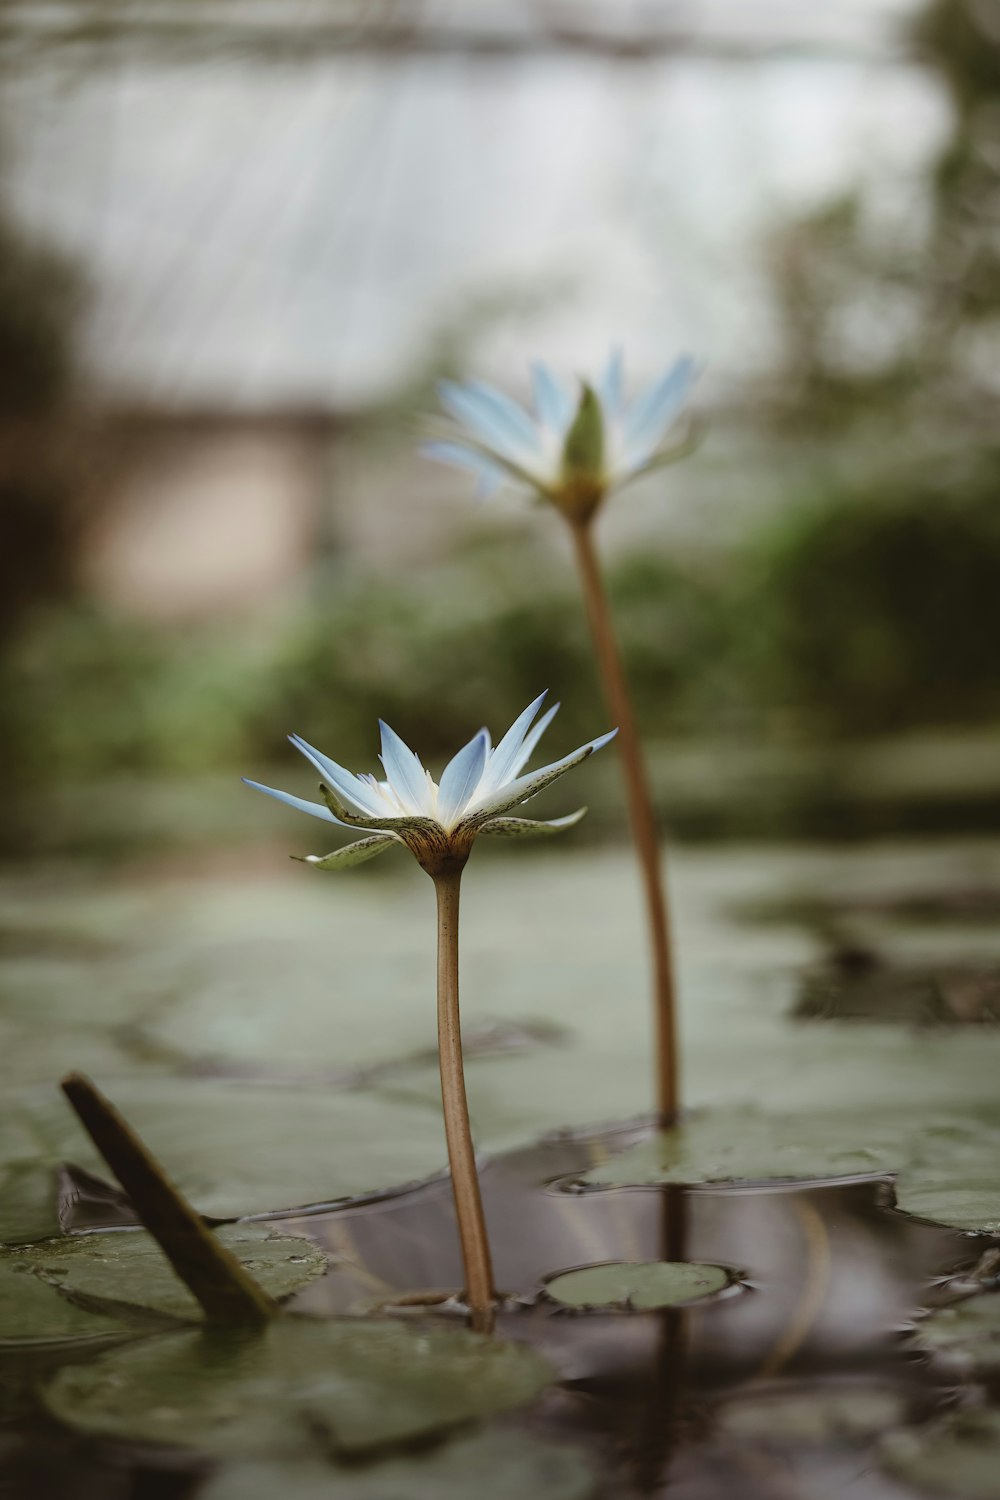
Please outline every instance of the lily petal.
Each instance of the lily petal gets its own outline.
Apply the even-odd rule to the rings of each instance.
[[[316,749],[298,735],[289,735],[289,740],[305,757],[324,779],[337,787],[340,793],[363,812],[380,813],[383,805],[362,780]]]
[[[337,870],[352,867],[365,862],[400,842],[396,835],[389,833],[378,833],[350,844],[325,856],[291,856],[318,869],[325,870]]]
[[[348,826],[339,819],[325,806],[261,784],[248,778],[240,778],[245,785],[263,792],[267,795],[298,810],[341,826]]]
[[[512,769],[512,775],[519,775],[530,759],[537,745],[554,718],[560,706],[558,702],[551,706],[526,735]]]
[[[510,478],[508,471],[499,464],[493,462],[482,452],[455,442],[435,440],[424,444],[420,450],[423,455],[445,464],[472,472],[477,477],[477,495],[484,500],[492,497]]]
[[[571,814],[555,820],[539,820],[511,817],[497,817],[489,819],[479,827],[478,834],[518,838],[544,836],[563,831],[577,824],[588,810],[584,807]]]
[[[454,816],[464,808],[480,782],[488,754],[489,738],[487,730],[480,730],[453,758],[444,769],[440,780],[438,796],[438,817],[444,826],[449,826]]]
[[[517,403],[497,389],[483,382],[470,382],[464,385],[444,380],[438,387],[442,403],[453,418],[466,427],[500,456],[529,464],[541,454],[538,435],[529,416]]]
[[[556,432],[559,436],[563,436],[571,423],[575,412],[575,405],[571,394],[543,363],[534,363],[531,368],[531,372],[535,407],[540,421]]]
[[[495,790],[516,773],[517,758],[530,727],[547,693],[545,689],[515,720],[499,742],[491,757],[482,780],[480,797]]]
[[[408,812],[422,814],[428,811],[427,802],[428,781],[423,766],[416,755],[390,726],[379,719],[382,753],[380,758],[391,786]]]
[[[625,417],[624,434],[628,467],[635,467],[644,462],[654,450],[660,438],[683,404],[694,378],[695,370],[694,360],[684,355],[663,376],[632,404]]]
[[[598,383],[598,393],[606,413],[611,418],[617,417],[622,410],[624,393],[624,364],[622,350],[617,346],[611,353],[604,371]]]
[[[350,827],[355,827],[369,831],[382,831],[400,833],[411,832],[440,836],[440,826],[435,819],[427,816],[413,815],[366,817],[352,813],[344,804],[333,789],[323,783],[320,789],[326,801],[338,820]]]
[[[478,827],[488,819],[524,802],[608,743],[619,732],[616,728],[581,747],[560,760],[508,783],[482,802],[473,805],[467,818]]]

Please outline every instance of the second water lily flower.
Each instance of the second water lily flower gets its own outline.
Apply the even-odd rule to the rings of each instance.
[[[625,399],[623,361],[615,352],[598,382],[581,381],[576,395],[542,363],[532,366],[534,412],[525,409],[503,392],[482,381],[440,383],[441,401],[454,425],[447,436],[424,445],[425,454],[444,463],[469,470],[475,475],[484,498],[508,482],[531,490],[576,520],[587,520],[608,494],[680,455],[685,440],[666,441],[682,411],[696,374],[693,360],[684,356],[630,402]]]
[[[494,748],[487,728],[481,729],[448,763],[436,783],[416,755],[388,725],[380,721],[383,780],[371,774],[353,774],[295,734],[289,739],[319,774],[325,806],[249,780],[247,784],[293,807],[328,822],[365,831],[368,836],[324,856],[306,856],[306,862],[326,871],[353,866],[401,844],[411,851],[423,868],[432,874],[463,867],[478,834],[508,837],[537,836],[563,831],[581,819],[585,809],[555,820],[534,820],[506,815],[609,742],[618,731],[614,729],[536,771],[523,771],[558,708],[558,703],[535,721],[546,694],[542,693],[521,713]]]

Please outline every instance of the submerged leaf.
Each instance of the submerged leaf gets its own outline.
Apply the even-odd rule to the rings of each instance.
[[[420,1452],[345,1470],[318,1461],[291,1463],[250,1463],[227,1466],[199,1492],[199,1500],[318,1500],[467,1500],[471,1494],[478,1500],[507,1500],[520,1496],[551,1500],[593,1500],[601,1483],[590,1455],[571,1447],[546,1442],[518,1431],[515,1439],[504,1431],[485,1431],[455,1438],[428,1453]]]
[[[58,1208],[58,1169],[54,1164],[35,1160],[0,1163],[0,1244],[15,1245],[34,1243],[61,1234],[61,1226]]]
[[[458,1330],[415,1328],[400,1323],[346,1319],[323,1321],[286,1316],[258,1331],[187,1331],[164,1335],[112,1351],[89,1364],[62,1369],[42,1392],[46,1405],[59,1420],[89,1433],[180,1446],[220,1455],[295,1455],[308,1435],[318,1433],[333,1449],[358,1456],[384,1445],[426,1436],[469,1420],[516,1407],[533,1399],[553,1378],[549,1366],[531,1349]]]
[[[996,1500],[1000,1470],[1000,1411],[961,1413],[949,1421],[920,1430],[895,1433],[885,1440],[880,1450],[881,1463],[893,1474],[922,1491],[946,1496],[950,1500]]]
[[[0,1255],[0,1348],[8,1346],[61,1344],[87,1340],[115,1338],[123,1333],[123,1326],[117,1320],[82,1309],[62,1297],[48,1284],[33,1274],[33,1261],[28,1252],[14,1252]]]
[[[687,1304],[721,1291],[731,1280],[730,1274],[720,1266],[680,1262],[611,1262],[586,1267],[561,1274],[548,1281],[544,1290],[549,1297],[566,1306],[576,1308],[603,1308],[647,1310]]]
[[[951,1306],[934,1310],[915,1328],[914,1339],[922,1348],[943,1359],[956,1374],[966,1378],[980,1379],[995,1378],[1000,1372],[1000,1291],[971,1297]]]

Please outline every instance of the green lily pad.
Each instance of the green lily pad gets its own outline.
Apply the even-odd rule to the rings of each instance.
[[[357,1456],[385,1445],[429,1435],[469,1421],[530,1402],[553,1378],[549,1366],[530,1348],[457,1330],[413,1328],[401,1323],[345,1319],[324,1321],[285,1316],[260,1331],[190,1330],[152,1338],[110,1351],[89,1364],[61,1369],[43,1391],[43,1401],[57,1418],[88,1433],[179,1446],[221,1456],[296,1455],[308,1434],[320,1433],[335,1450]]]
[[[177,1277],[157,1243],[142,1229],[68,1237],[35,1250],[30,1257],[35,1274],[68,1296],[111,1314],[153,1313],[186,1321],[203,1317],[198,1303]],[[278,1300],[290,1295],[326,1271],[326,1257],[319,1248],[306,1238],[276,1234],[267,1225],[242,1224],[225,1226],[217,1231],[218,1237],[265,1290]]]
[[[590,1500],[598,1493],[599,1479],[591,1457],[573,1448],[542,1441],[520,1432],[515,1436],[499,1431],[485,1431],[451,1439],[439,1448],[344,1471],[320,1462],[279,1464],[268,1462],[227,1466],[200,1491],[198,1500],[312,1500],[467,1500],[473,1493],[477,1500],[509,1500],[513,1496],[543,1497],[547,1500]]]
[[[0,1244],[9,1245],[30,1244],[60,1234],[62,1229],[58,1209],[58,1170],[55,1166],[35,1160],[0,1163]]]
[[[0,1347],[60,1344],[86,1340],[115,1338],[122,1333],[122,1325],[117,1320],[82,1309],[62,1297],[48,1284],[33,1274],[33,1262],[26,1254],[7,1254],[0,1257]]]
[[[162,1319],[201,1320],[199,1305],[172,1271],[161,1250],[144,1230],[128,1231],[68,1237],[0,1255],[0,1340],[19,1344],[110,1337]],[[267,1226],[245,1225],[226,1226],[218,1234],[266,1290],[280,1300],[324,1273],[327,1261],[321,1251],[305,1238],[270,1234]]]
[[[983,1143],[981,1163],[973,1176],[965,1176],[957,1163],[954,1175],[925,1174],[918,1172],[906,1173],[897,1185],[897,1206],[911,1215],[964,1231],[1000,1234],[1000,1186],[997,1179],[997,1157],[991,1143]]]
[[[949,1421],[922,1430],[893,1433],[880,1447],[880,1460],[884,1468],[923,1492],[946,1495],[949,1500],[996,1500],[1000,1470],[1000,1412],[961,1413]]]
[[[952,1306],[935,1310],[917,1325],[914,1335],[915,1341],[925,1350],[942,1358],[959,1376],[980,1379],[994,1377],[1000,1374],[1000,1291],[970,1297]]]
[[[166,1078],[98,1080],[183,1192],[201,1213],[222,1219],[339,1200],[404,1186],[440,1171],[447,1162],[439,1108],[357,1091],[336,1091],[327,1087],[253,1086],[208,1079]],[[56,1091],[33,1091],[15,1099],[11,1114],[43,1144],[46,1158],[71,1162],[107,1182],[109,1171]]]
[[[581,1181],[594,1186],[625,1186],[749,1180],[754,1181],[801,1179],[888,1172],[898,1167],[904,1156],[905,1127],[884,1128],[881,1139],[867,1120],[860,1123],[841,1117],[812,1116],[804,1119],[767,1116],[752,1110],[722,1110],[695,1115],[673,1128],[650,1137],[586,1172]]]
[[[648,1310],[688,1304],[720,1291],[730,1282],[730,1274],[719,1266],[680,1262],[612,1262],[571,1271],[556,1276],[546,1283],[545,1291],[550,1298],[568,1307]]]

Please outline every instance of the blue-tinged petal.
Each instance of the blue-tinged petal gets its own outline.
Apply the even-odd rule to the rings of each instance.
[[[513,775],[517,757],[530,726],[547,694],[546,689],[518,716],[498,744],[491,757],[483,779],[481,789],[483,793],[494,790]]]
[[[427,813],[427,776],[417,756],[385,721],[379,720],[382,753],[380,757],[390,784],[401,801],[411,812]]]
[[[482,499],[491,498],[510,478],[508,471],[482,453],[457,442],[433,441],[423,445],[420,451],[424,455],[444,464],[472,472],[477,477],[477,495]]]
[[[525,738],[512,768],[512,775],[518,775],[529,760],[537,745],[554,718],[560,706],[558,702],[551,707],[546,712],[531,729]]]
[[[616,347],[611,353],[604,371],[598,383],[597,391],[606,413],[611,417],[617,416],[622,409],[624,397],[624,362],[621,347]]]
[[[654,450],[661,436],[682,407],[694,379],[695,365],[691,357],[683,356],[661,378],[636,399],[628,411],[624,423],[624,437],[628,467],[633,468],[644,462]]]
[[[608,743],[619,732],[615,729],[579,748],[562,759],[500,786],[488,796],[477,798],[467,815],[477,824],[503,813],[534,796],[545,787]]]
[[[575,404],[572,395],[543,363],[536,363],[531,366],[531,372],[535,407],[540,421],[555,431],[559,436],[563,436],[572,422],[575,411]]]
[[[500,456],[518,462],[531,461],[539,456],[540,448],[537,431],[528,414],[505,394],[482,382],[471,382],[465,385],[444,381],[439,384],[440,398],[447,411],[476,437]]]
[[[316,868],[329,871],[350,868],[366,861],[384,852],[394,845],[398,846],[401,842],[394,833],[376,833],[371,836],[347,845],[325,856],[317,856],[313,855],[302,857],[302,861]]]
[[[447,828],[455,816],[466,804],[479,784],[488,753],[489,739],[486,730],[480,730],[467,745],[456,754],[444,769],[439,785],[438,806],[439,819]]]
[[[363,813],[383,811],[383,804],[359,778],[335,762],[297,735],[289,735],[289,740],[305,757],[319,773],[322,778],[333,786],[350,802],[354,803]]]
[[[273,798],[298,810],[341,826],[348,826],[340,821],[327,807],[267,786],[244,777],[240,779],[248,786],[261,791]]]

